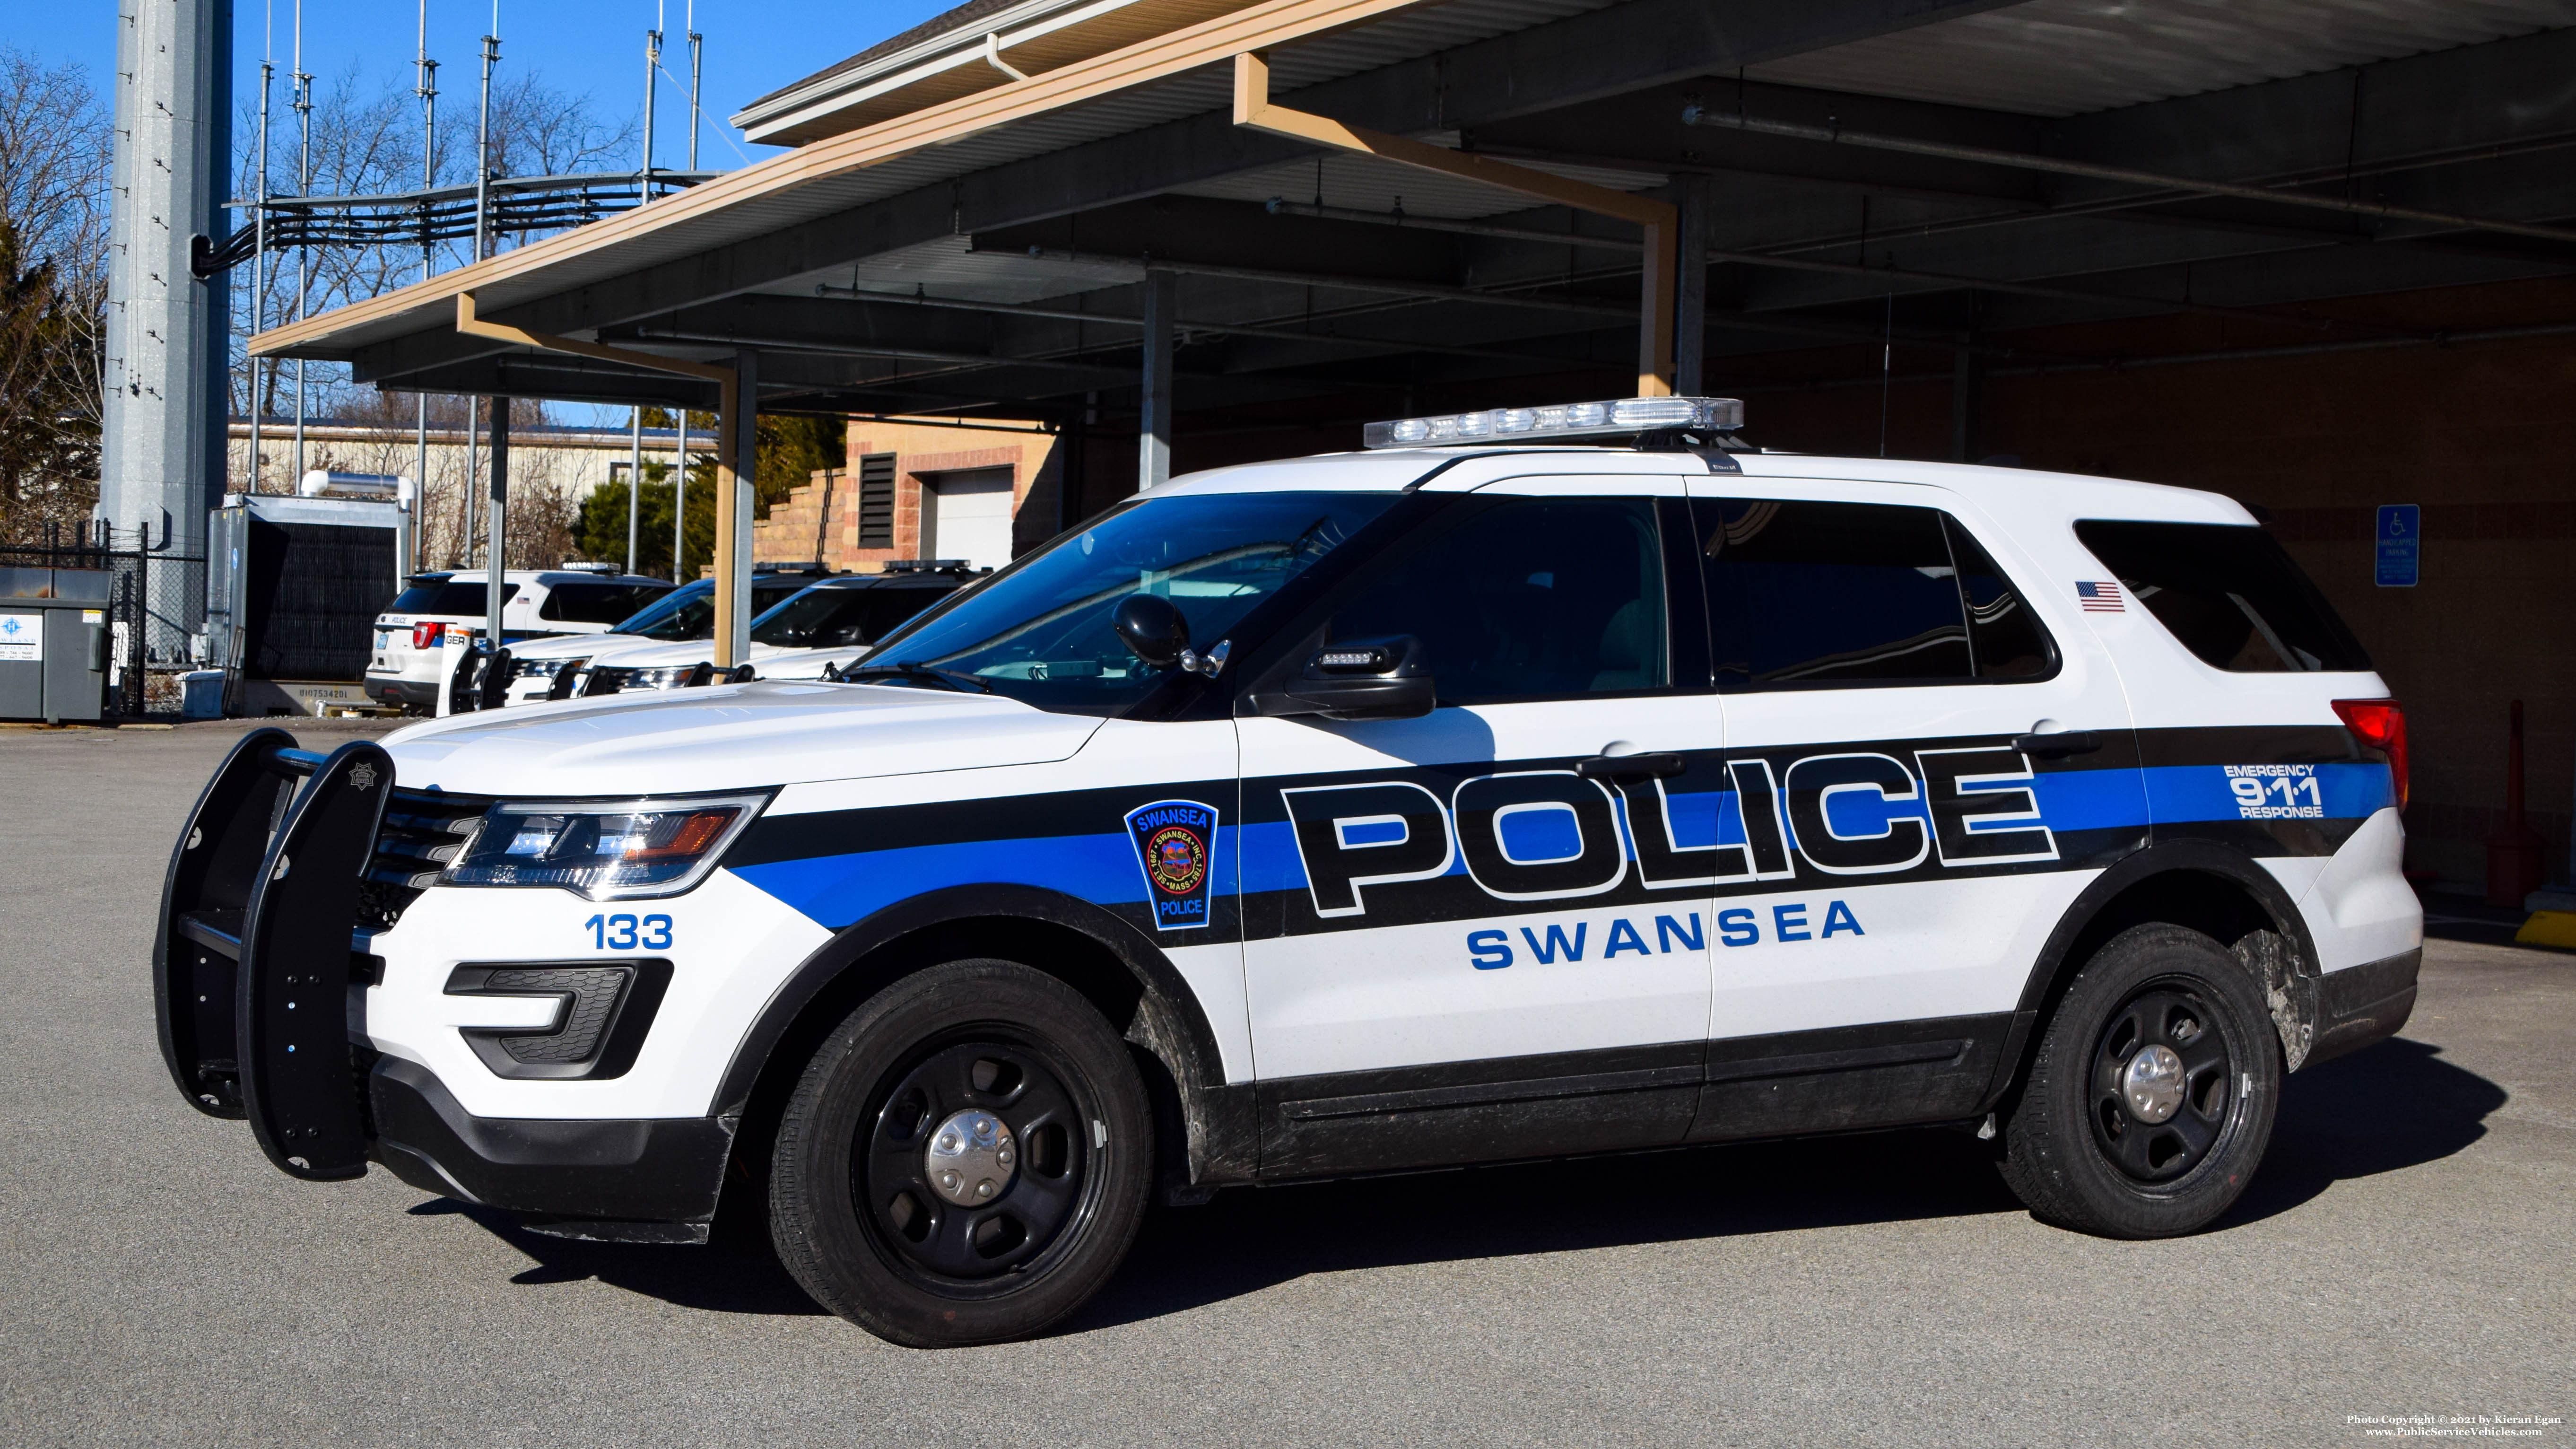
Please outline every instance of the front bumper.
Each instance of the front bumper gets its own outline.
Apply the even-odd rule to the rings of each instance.
[[[467,1111],[427,1067],[385,1056],[368,1073],[366,1088],[374,1129],[368,1155],[411,1186],[433,1193],[546,1219],[595,1224],[602,1230],[590,1235],[637,1239],[643,1224],[670,1224],[665,1241],[702,1241],[713,1217],[738,1120],[732,1118],[572,1119],[478,1118]]]

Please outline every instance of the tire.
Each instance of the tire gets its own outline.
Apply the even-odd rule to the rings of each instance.
[[[856,1008],[815,1053],[785,1108],[774,1149],[770,1194],[770,1231],[782,1263],[819,1305],[892,1342],[926,1349],[1028,1337],[1076,1310],[1104,1285],[1130,1249],[1147,1203],[1155,1145],[1147,1094],[1126,1045],[1090,1002],[1060,981],[1017,963],[979,958],[948,963],[905,978]]]
[[[2160,922],[2131,928],[2104,945],[2087,961],[2044,1027],[2028,1079],[2003,1131],[2002,1176],[2036,1219],[2112,1239],[2141,1239],[2190,1234],[2231,1207],[2247,1185],[2266,1150],[2284,1074],[2281,1051],[2262,995],[2244,967],[2212,937]]]

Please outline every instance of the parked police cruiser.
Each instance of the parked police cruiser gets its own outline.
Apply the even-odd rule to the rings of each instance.
[[[2389,1036],[2412,1009],[2422,916],[2400,872],[2404,721],[2350,632],[2243,508],[2212,493],[2027,471],[1760,454],[1731,443],[1732,401],[1665,398],[1373,424],[1366,452],[1203,472],[1128,501],[924,612],[836,682],[757,683],[467,715],[311,756],[274,729],[249,735],[206,790],[173,857],[157,959],[164,1050],[191,1103],[250,1123],[271,1160],[298,1177],[351,1178],[373,1160],[420,1189],[514,1211],[538,1231],[619,1241],[703,1242],[720,1208],[760,1216],[788,1268],[821,1304],[899,1343],[949,1346],[1031,1333],[1072,1312],[1116,1270],[1149,1200],[1195,1201],[1219,1186],[1900,1125],[1951,1124],[1991,1140],[2006,1180],[2041,1219],[2117,1238],[2192,1232],[2233,1203],[2262,1157],[2285,1072]]]

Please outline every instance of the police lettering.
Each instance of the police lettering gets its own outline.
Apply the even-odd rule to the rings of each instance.
[[[1910,752],[1844,751],[1798,758],[1778,769],[1767,759],[1701,760],[1674,782],[1640,773],[1601,781],[1564,768],[1477,775],[1452,787],[1446,800],[1422,783],[1393,781],[1282,788],[1281,797],[1317,916],[1365,917],[1376,890],[1463,873],[1482,895],[1509,902],[1566,899],[1605,893],[1623,886],[1662,891],[1795,879],[1801,867],[1834,876],[1893,874],[1933,863],[1944,870],[2059,860],[2056,834],[2043,822],[2028,757],[2002,746]],[[1774,919],[1772,939],[1797,940],[1797,923]],[[1595,950],[1635,949],[1623,938],[1596,942]],[[1721,839],[1713,820],[1733,825],[1737,839]],[[1677,799],[1697,807],[1677,824]]]

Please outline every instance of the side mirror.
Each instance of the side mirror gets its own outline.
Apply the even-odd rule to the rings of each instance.
[[[1156,668],[1168,668],[1178,663],[1190,644],[1187,620],[1168,598],[1139,592],[1121,601],[1113,615],[1113,627],[1119,638],[1139,660]]]
[[[1436,704],[1436,688],[1422,644],[1412,636],[1387,636],[1336,643],[1316,653],[1278,692],[1257,696],[1254,702],[1261,714],[1273,716],[1316,715],[1333,720],[1409,719],[1429,714]]]

